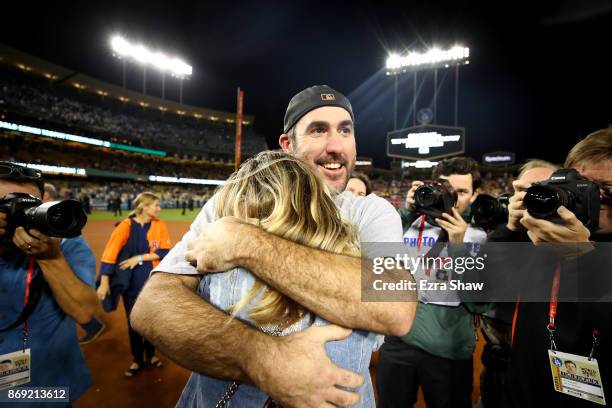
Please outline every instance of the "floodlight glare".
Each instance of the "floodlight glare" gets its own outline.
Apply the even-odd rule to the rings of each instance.
[[[433,48],[423,53],[409,52],[405,56],[400,56],[396,54],[392,54],[388,57],[386,67],[390,70],[397,70],[407,68],[414,68],[425,65],[432,65],[443,64],[444,67],[450,63],[465,63],[469,57],[469,48],[460,46],[455,46],[447,50],[442,50],[437,48]]]
[[[172,75],[180,77],[190,76],[192,73],[192,67],[177,57],[172,58],[160,52],[153,52],[141,44],[132,44],[119,35],[111,36],[110,44],[112,49],[117,56],[121,58],[129,58],[143,65],[150,65],[164,72],[168,72]]]

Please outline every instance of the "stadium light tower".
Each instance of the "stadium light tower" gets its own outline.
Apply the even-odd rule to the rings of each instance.
[[[143,66],[143,93],[146,94],[146,73],[147,67],[151,67],[162,72],[162,98],[165,98],[165,75],[168,74],[179,79],[180,83],[180,102],[182,105],[182,96],[183,80],[192,76],[192,67],[181,59],[176,57],[171,57],[164,53],[153,51],[141,44],[135,44],[130,42],[120,35],[113,35],[110,39],[110,45],[114,55],[122,60],[123,64],[123,86],[126,87],[126,61],[131,61]]]
[[[395,79],[394,122],[394,130],[397,130],[398,76],[405,73],[413,73],[414,81],[413,103],[414,117],[414,125],[416,125],[416,105],[417,71],[434,69],[434,99],[433,120],[435,124],[435,118],[437,103],[437,77],[438,69],[443,68],[455,67],[455,98],[454,121],[456,127],[458,120],[458,91],[459,69],[461,65],[469,64],[470,49],[463,46],[457,45],[445,50],[434,47],[422,53],[409,51],[402,55],[395,53],[390,54],[386,62],[387,75],[393,75]]]

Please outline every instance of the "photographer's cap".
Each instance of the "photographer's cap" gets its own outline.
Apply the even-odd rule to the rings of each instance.
[[[316,85],[305,89],[294,96],[289,102],[284,119],[284,133],[286,133],[305,115],[309,112],[320,107],[329,106],[334,106],[344,108],[350,115],[354,123],[354,117],[351,104],[345,96],[337,91],[326,85]]]

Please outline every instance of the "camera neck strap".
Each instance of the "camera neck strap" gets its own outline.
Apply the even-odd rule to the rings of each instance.
[[[9,331],[14,329],[24,323],[24,350],[29,328],[28,325],[28,317],[32,314],[40,299],[41,298],[44,281],[41,273],[35,274],[36,261],[31,256],[28,260],[28,266],[26,276],[26,286],[24,296],[24,309],[18,318],[10,325],[4,328],[0,329],[0,333]]]
[[[558,327],[555,320],[557,316],[558,300],[560,285],[561,265],[560,260],[557,260],[553,277],[549,307],[548,317],[549,317],[548,323],[546,327],[549,333],[550,345],[550,350],[557,351],[557,347],[555,342],[554,335]],[[589,354],[589,361],[593,358],[594,353],[599,344],[600,332],[598,328],[593,328],[592,331],[593,341],[590,353]]]

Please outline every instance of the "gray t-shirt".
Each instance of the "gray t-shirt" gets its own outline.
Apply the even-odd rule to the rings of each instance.
[[[386,200],[373,194],[363,197],[358,197],[346,191],[336,196],[335,200],[343,218],[357,227],[361,243],[381,243],[385,242],[402,243],[403,235],[401,219],[394,207]],[[187,245],[199,237],[205,225],[215,221],[214,208],[215,195],[204,206],[180,242],[169,252],[152,272],[161,272],[189,275],[198,275],[197,269],[184,260],[187,249]],[[388,254],[380,253],[373,253],[382,250],[387,246],[362,246],[362,256],[369,258],[385,256],[395,256],[394,252]]]

